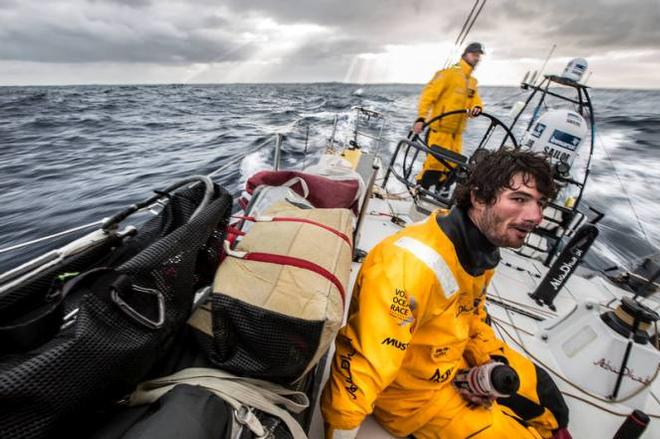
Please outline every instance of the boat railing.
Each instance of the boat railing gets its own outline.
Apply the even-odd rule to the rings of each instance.
[[[453,195],[449,190],[454,183],[461,181],[467,174],[468,159],[464,156],[447,149],[437,146],[430,148],[420,142],[406,138],[399,141],[392,155],[383,180],[382,187],[386,188],[391,175],[406,187],[415,200],[421,200],[429,202],[443,208],[449,208],[453,203]],[[449,170],[443,183],[433,191],[423,187],[416,181],[416,176],[413,172],[419,157],[420,153],[430,154]]]
[[[337,138],[339,121],[339,116],[335,115],[333,122],[332,134],[328,140],[328,150],[335,150],[337,146],[349,149],[361,149],[363,146],[362,139],[374,140],[375,144],[371,150],[377,156],[379,156],[384,140],[384,132],[387,122],[387,118],[384,114],[377,111],[359,106],[355,106],[350,109],[350,112],[355,114],[351,137],[347,145],[343,145]],[[378,133],[376,135],[369,131],[369,125]]]
[[[276,136],[275,142],[275,146],[273,160],[273,170],[278,171],[280,168],[281,154],[281,150],[282,144],[284,140],[284,136],[280,133],[277,133]]]

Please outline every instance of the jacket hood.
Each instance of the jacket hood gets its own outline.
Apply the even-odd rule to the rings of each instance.
[[[445,234],[447,235],[454,245],[460,264],[467,273],[473,276],[481,276],[486,270],[495,268],[500,260],[500,253],[498,248],[489,241],[475,225],[464,210],[454,207],[447,216],[436,216],[436,221]]]

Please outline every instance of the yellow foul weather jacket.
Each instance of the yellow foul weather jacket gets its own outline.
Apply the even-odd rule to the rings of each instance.
[[[483,108],[483,104],[478,92],[477,80],[471,74],[474,68],[462,59],[458,63],[446,69],[438,71],[423,90],[419,101],[418,114],[418,120],[428,120],[443,113],[458,110],[464,110],[479,107]],[[442,132],[460,136],[465,126],[467,117],[464,113],[451,116],[448,116],[432,124],[431,129],[436,132]]]
[[[330,378],[322,396],[322,413],[327,424],[338,430],[350,430],[360,425],[365,417],[372,412],[394,434],[406,436],[427,423],[443,409],[442,389],[449,386],[458,368],[467,366],[463,356],[476,364],[482,364],[490,360],[489,354],[501,350],[503,345],[483,320],[486,285],[492,276],[500,254],[490,267],[477,275],[470,274],[462,267],[453,243],[436,222],[436,215],[431,215],[426,221],[408,227],[385,240],[372,249],[363,264],[355,285],[347,323],[338,334]]]

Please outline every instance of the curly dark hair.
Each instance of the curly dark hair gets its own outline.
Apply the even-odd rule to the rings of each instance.
[[[506,147],[495,151],[484,150],[475,158],[474,162],[470,167],[468,179],[465,183],[458,185],[454,195],[457,207],[466,210],[472,207],[471,193],[474,193],[476,198],[487,204],[493,204],[502,189],[507,188],[512,189],[511,184],[513,177],[517,174],[522,173],[525,185],[533,177],[537,190],[548,200],[553,199],[556,194],[556,189],[553,177],[553,171],[545,155],[540,153]]]

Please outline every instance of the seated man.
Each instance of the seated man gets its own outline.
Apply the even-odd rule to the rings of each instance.
[[[356,281],[346,326],[339,332],[330,377],[323,392],[321,404],[328,438],[353,438],[366,415],[373,413],[379,423],[396,436],[418,438],[526,438],[550,437],[568,423],[567,408],[556,386],[544,371],[497,339],[486,321],[485,296],[487,286],[500,259],[498,247],[520,247],[528,233],[541,221],[545,200],[551,198],[555,190],[551,170],[544,157],[530,152],[503,149],[485,154],[474,166],[466,183],[457,189],[457,204],[446,217],[433,213],[424,222],[411,225],[375,246],[366,258]],[[491,362],[493,357],[506,360],[518,373],[521,383],[518,393],[500,402],[483,401],[475,407],[473,396],[458,391],[451,383],[458,370]]]

